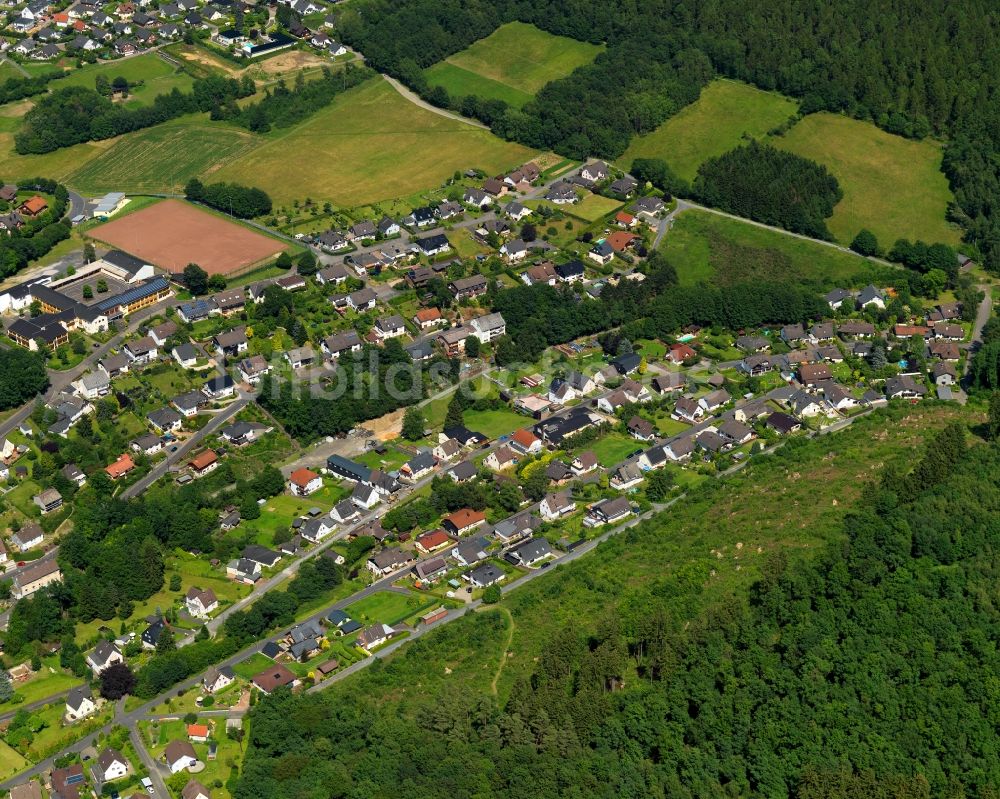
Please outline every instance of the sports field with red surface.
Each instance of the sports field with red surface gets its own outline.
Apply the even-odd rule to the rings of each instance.
[[[249,270],[287,248],[281,242],[177,199],[168,199],[93,229],[88,234],[95,239],[125,251],[174,274],[180,274],[189,263],[196,263],[210,275],[232,276]]]

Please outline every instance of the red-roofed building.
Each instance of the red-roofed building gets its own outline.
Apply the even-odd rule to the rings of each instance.
[[[28,199],[18,208],[18,212],[29,217],[36,217],[48,209],[47,202],[41,197],[36,195]]]
[[[634,241],[639,237],[635,234],[622,231],[615,231],[608,236],[606,240],[615,252],[622,252],[631,246]]]
[[[131,456],[127,453],[119,456],[117,460],[104,469],[110,479],[116,480],[122,477],[135,468],[135,464]]]
[[[292,494],[296,496],[307,496],[322,488],[322,479],[320,475],[306,468],[300,468],[290,474],[289,483],[289,489]]]
[[[415,543],[416,548],[423,553],[428,554],[441,548],[452,544],[453,540],[444,530],[438,529],[423,534],[417,537]]]
[[[484,513],[466,508],[459,510],[442,520],[442,525],[446,531],[450,532],[454,535],[461,535],[474,529],[478,526],[485,523],[486,518]]]
[[[633,215],[623,211],[619,211],[615,216],[615,222],[620,226],[626,228],[630,228],[634,227],[636,223],[636,219]]]
[[[438,308],[427,308],[419,311],[413,316],[414,322],[422,329],[426,329],[441,324],[444,320]]]
[[[697,353],[693,348],[686,344],[678,342],[671,345],[667,355],[667,359],[674,363],[681,363],[690,358],[696,357]]]
[[[187,724],[187,734],[189,739],[193,741],[202,743],[208,740],[209,734],[209,730],[207,725],[194,723],[196,724]]]
[[[189,463],[190,466],[195,475],[200,477],[209,473],[218,467],[218,457],[214,451],[209,449],[194,457]]]
[[[511,446],[516,450],[525,454],[534,454],[542,451],[542,441],[536,436],[528,428],[516,430],[511,436]]]

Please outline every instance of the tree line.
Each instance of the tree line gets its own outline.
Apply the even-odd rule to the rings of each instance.
[[[249,219],[270,213],[272,206],[271,199],[267,193],[257,187],[248,187],[233,183],[224,183],[204,184],[196,178],[192,178],[185,186],[185,196],[189,201],[202,203],[211,207],[228,213],[239,218]]]
[[[277,795],[322,795],[384,797],[504,796],[630,798],[719,795],[829,799],[850,796],[917,799],[946,795],[993,796],[1000,781],[991,681],[1000,657],[992,642],[1000,615],[988,597],[997,566],[995,514],[1000,510],[1000,450],[994,444],[967,448],[963,427],[954,424],[929,439],[910,472],[887,471],[870,483],[843,519],[840,538],[811,559],[790,560],[780,550],[766,557],[747,600],[722,602],[694,619],[672,607],[669,580],[629,586],[626,596],[613,596],[610,610],[595,620],[574,620],[545,639],[526,673],[499,700],[486,683],[436,684],[434,665],[502,647],[508,623],[502,614],[476,614],[409,645],[406,653],[368,669],[351,687],[305,696],[280,690],[253,708],[248,752],[234,798],[255,799]],[[566,573],[531,605],[513,607],[519,625],[573,598]],[[654,523],[637,529],[629,546],[653,546],[665,528]],[[419,674],[422,688],[387,702],[381,688],[403,692]],[[593,591],[611,591],[583,569],[577,579]]]
[[[676,271],[661,253],[653,253],[646,265],[647,278],[644,282],[622,281],[616,286],[607,285],[596,300],[583,299],[570,290],[543,285],[516,287],[487,294],[493,310],[503,314],[508,333],[496,342],[495,357],[500,365],[537,360],[546,347],[621,326],[625,338],[668,337],[690,324],[741,329],[769,323],[791,323],[820,318],[828,311],[817,292],[790,284],[753,283],[722,287],[677,285]]]
[[[63,71],[58,71],[31,77],[11,77],[0,84],[0,105],[35,96],[47,91],[52,80],[63,77]]]
[[[338,95],[366,81],[375,74],[372,70],[349,63],[340,70],[334,71],[324,65],[319,79],[306,81],[302,71],[297,75],[293,88],[289,88],[284,79],[280,79],[274,87],[266,89],[263,98],[256,102],[240,107],[232,100],[224,104],[213,118],[227,119],[254,132],[263,133],[273,128],[283,128],[296,124],[330,103]]]
[[[21,154],[44,153],[88,141],[105,139],[156,125],[189,113],[217,111],[223,104],[253,95],[256,89],[252,79],[246,76],[241,80],[211,75],[194,80],[191,92],[183,93],[176,88],[169,93],[157,95],[151,104],[132,109],[116,104],[93,89],[81,86],[62,87],[41,98],[25,116],[14,138],[16,151]]]

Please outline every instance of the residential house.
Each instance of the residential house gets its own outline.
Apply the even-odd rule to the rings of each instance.
[[[453,535],[460,536],[468,533],[486,522],[486,517],[483,512],[467,508],[463,508],[447,516],[442,519],[442,525],[444,529]]]
[[[728,391],[724,389],[719,389],[703,396],[698,400],[699,404],[705,412],[711,413],[717,410],[729,402],[732,398]]]
[[[638,440],[648,442],[655,440],[656,436],[656,429],[652,423],[636,414],[627,423],[626,427],[630,435]]]
[[[226,373],[213,377],[203,385],[202,392],[211,400],[219,400],[228,397],[234,396],[236,392],[235,381]]]
[[[881,291],[872,285],[868,285],[859,292],[856,301],[857,308],[862,310],[869,307],[873,307],[880,310],[884,310],[886,306],[885,297]]]
[[[289,349],[285,352],[285,358],[294,370],[306,367],[311,365],[315,359],[315,352],[308,346]]]
[[[489,453],[484,460],[484,465],[493,471],[502,471],[509,468],[513,468],[518,463],[518,454],[509,446],[504,444]]]
[[[576,507],[568,491],[547,494],[539,504],[539,512],[545,521],[555,521],[562,517],[575,511]]]
[[[117,646],[112,642],[102,639],[86,657],[86,662],[88,666],[97,677],[109,666],[125,662],[124,656]]]
[[[385,643],[389,640],[396,634],[392,627],[383,623],[378,623],[362,630],[358,635],[355,643],[364,650],[369,651]]]
[[[163,449],[163,442],[159,437],[151,433],[146,433],[134,439],[130,442],[130,448],[141,454],[148,456],[152,456]]]
[[[374,309],[377,298],[375,291],[368,286],[348,295],[347,299],[347,303],[350,308],[360,313]]]
[[[418,536],[415,541],[415,546],[418,551],[426,555],[453,544],[454,540],[442,529],[431,530]]]
[[[524,428],[516,431],[510,436],[510,447],[516,451],[526,455],[532,455],[539,454],[543,448],[542,442],[530,429]]]
[[[181,416],[175,411],[168,407],[165,407],[158,410],[151,412],[147,415],[147,419],[154,428],[162,433],[171,432],[177,430],[181,427]]]
[[[765,421],[765,425],[781,435],[787,435],[800,429],[801,425],[794,417],[779,411],[777,411],[770,414]]]
[[[185,604],[188,611],[191,615],[197,618],[206,618],[219,607],[219,602],[213,590],[211,589],[203,589],[192,586],[188,591],[185,597]]]
[[[473,318],[470,322],[470,326],[481,343],[488,343],[502,336],[506,333],[506,325],[505,321],[500,313],[491,313],[485,315]]]
[[[213,339],[216,351],[221,357],[234,357],[248,350],[249,343],[246,334],[246,328],[241,326],[218,334]]]
[[[473,588],[477,588],[482,589],[498,583],[504,579],[505,575],[504,571],[494,564],[490,563],[483,563],[462,575],[463,579],[467,580]]]
[[[118,750],[108,747],[99,754],[95,771],[99,776],[100,782],[105,783],[123,778],[128,774],[130,766],[128,761]]]
[[[298,682],[294,673],[284,666],[280,664],[276,664],[254,676],[251,681],[252,685],[266,695],[270,694],[280,687],[291,686]]]
[[[610,485],[612,489],[623,491],[634,487],[640,484],[644,478],[641,470],[637,464],[632,462],[627,462],[618,467],[612,474],[610,478]]]
[[[432,583],[444,576],[448,570],[447,560],[442,555],[434,558],[428,559],[417,563],[414,567],[414,574],[418,581],[422,583]]]
[[[34,593],[42,588],[55,582],[61,581],[62,577],[61,571],[55,559],[51,558],[27,566],[18,571],[14,578],[12,593],[13,599],[21,599]]]
[[[138,365],[148,363],[154,360],[158,357],[158,348],[156,344],[150,336],[145,336],[137,340],[127,342],[123,347],[123,351],[130,359],[134,365]]]
[[[107,395],[110,390],[110,378],[106,372],[99,370],[100,371],[86,373],[72,384],[81,397],[88,400],[95,399]]]
[[[189,741],[183,740],[175,740],[168,743],[164,752],[164,759],[172,775],[193,767],[199,762],[195,750]]]
[[[918,399],[924,396],[927,392],[926,387],[915,380],[912,376],[904,374],[897,377],[889,378],[886,382],[886,395],[888,399]]]
[[[458,279],[453,281],[449,284],[449,288],[457,300],[473,299],[485,294],[488,288],[488,282],[487,278],[478,274],[472,276]]]
[[[227,577],[232,580],[253,585],[261,576],[261,569],[260,564],[247,558],[240,558],[230,561],[227,565]]]
[[[386,548],[370,556],[366,564],[368,569],[378,577],[386,576],[402,568],[410,565],[414,561],[411,554],[399,548]]]
[[[209,789],[193,777],[183,788],[181,792],[181,799],[212,799]]]
[[[543,538],[532,538],[518,545],[508,553],[507,558],[518,565],[526,568],[534,565],[550,557],[554,554],[547,540]]]
[[[87,717],[96,711],[96,706],[89,683],[84,685],[71,689],[68,695],[65,704],[67,720],[74,721]]]
[[[627,497],[619,497],[614,499],[606,499],[599,502],[590,507],[584,520],[584,525],[589,527],[620,522],[632,514],[632,507]]]
[[[209,474],[217,468],[219,464],[218,457],[214,451],[210,449],[206,449],[190,460],[188,464],[194,476],[199,477]]]
[[[213,666],[208,669],[201,681],[201,685],[204,691],[211,694],[217,693],[227,687],[235,681],[236,677],[235,673],[231,667],[225,666],[218,668]]]
[[[270,366],[262,355],[254,355],[249,358],[240,361],[237,367],[237,371],[242,381],[252,385],[256,385],[264,375],[270,371]]]
[[[937,362],[932,365],[931,374],[932,378],[936,386],[954,386],[957,380],[957,376],[955,367],[952,363],[946,362]]]
[[[451,250],[451,246],[447,238],[444,234],[437,234],[420,239],[416,239],[414,242],[424,256],[431,258]]]
[[[43,515],[53,512],[61,507],[63,503],[63,499],[59,491],[53,488],[49,488],[44,490],[38,494],[34,495],[32,499],[35,505],[39,507]]]
[[[832,379],[832,374],[828,365],[824,363],[814,364],[806,364],[799,365],[799,376],[802,383],[807,387],[815,387],[819,382]]]
[[[254,562],[260,565],[261,567],[272,568],[280,561],[281,555],[263,546],[256,544],[249,544],[244,549],[242,553],[243,558]]]
[[[450,552],[450,556],[461,566],[473,566],[485,560],[489,557],[488,549],[490,544],[489,540],[483,536],[479,536],[457,542]]]
[[[406,332],[405,323],[402,317],[398,313],[390,316],[379,318],[376,322],[372,329],[375,334],[380,340],[384,341],[388,339],[403,336]]]
[[[578,198],[575,190],[572,185],[564,181],[556,181],[549,187],[543,198],[556,205],[562,205],[576,202]]]
[[[322,477],[317,473],[306,468],[299,468],[291,473],[288,484],[290,493],[295,496],[307,496],[319,490],[323,487]]]
[[[42,545],[44,537],[44,533],[41,527],[35,522],[30,521],[23,524],[20,529],[13,532],[10,536],[10,541],[13,547],[20,552],[26,552]]]
[[[605,239],[594,244],[592,248],[588,250],[587,257],[602,266],[607,265],[614,258],[615,252],[611,244]]]
[[[198,412],[199,408],[206,403],[206,397],[204,393],[200,391],[191,391],[173,398],[170,402],[183,417],[188,418],[195,416]]]
[[[842,288],[836,288],[825,295],[824,299],[832,310],[836,310],[840,309],[846,301],[852,300],[853,296],[850,291]]]
[[[351,330],[332,335],[324,339],[321,343],[321,348],[326,355],[331,359],[336,360],[345,352],[359,352],[362,348],[362,342],[356,331]]]

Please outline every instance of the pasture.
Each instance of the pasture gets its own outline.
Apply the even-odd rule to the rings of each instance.
[[[624,169],[630,168],[634,159],[640,157],[664,159],[677,175],[689,181],[694,179],[701,164],[710,158],[720,156],[736,147],[747,137],[760,138],[795,114],[798,103],[776,93],[763,91],[743,83],[730,80],[716,80],[703,89],[699,99],[679,112],[650,133],[634,138],[618,163]]]
[[[92,229],[89,234],[95,239],[126,250],[163,268],[178,274],[188,263],[198,263],[207,273],[227,275],[241,272],[286,249],[286,245],[218,215],[210,213],[180,200],[169,199]]]
[[[446,62],[467,71],[512,88],[532,96],[549,82],[564,77],[580,67],[593,61],[605,47],[547,33],[527,23],[512,22],[503,25],[485,38],[474,43],[466,49],[447,58]]]
[[[93,156],[68,176],[68,183],[81,192],[96,195],[115,190],[130,193],[180,193],[188,180],[193,177],[209,179],[213,172],[253,147],[261,139],[241,129],[209,122],[198,116],[189,116],[175,122],[153,127],[120,137],[106,147],[97,157]]]
[[[843,243],[848,244],[862,227],[871,230],[887,250],[897,238],[920,239],[929,242],[960,243],[960,230],[946,221],[947,206],[953,199],[945,176],[941,171],[942,147],[931,140],[913,141],[887,133],[868,123],[829,113],[816,113],[803,118],[783,136],[771,139],[774,145],[825,165],[838,180],[844,195],[828,222],[829,230]]]
[[[379,77],[350,90],[297,126],[268,133],[260,146],[227,161],[212,179],[258,186],[268,192],[278,207],[308,197],[350,207],[408,195],[439,185],[456,171],[474,167],[492,175],[517,166],[534,157],[535,152],[520,145],[504,142],[489,132],[414,106]]]
[[[687,210],[677,216],[660,247],[675,268],[681,285],[695,285],[702,282],[723,286],[756,281],[780,282],[792,280],[803,284],[823,287],[858,283],[873,269],[883,269],[859,257],[831,247],[766,229],[705,211]]]
[[[424,73],[430,85],[444,87],[452,98],[473,95],[486,99],[499,99],[511,106],[519,108],[532,99],[532,95],[516,88],[486,77],[457,65],[447,60],[429,67]]]
[[[134,87],[124,104],[128,107],[151,103],[156,95],[169,93],[175,88],[183,92],[189,91],[194,79],[151,52],[135,57],[106,63],[88,65],[70,72],[67,76],[52,84],[54,88],[75,85],[94,89],[97,76],[102,75],[110,81],[119,76],[126,78],[130,84],[142,82],[141,86]]]

